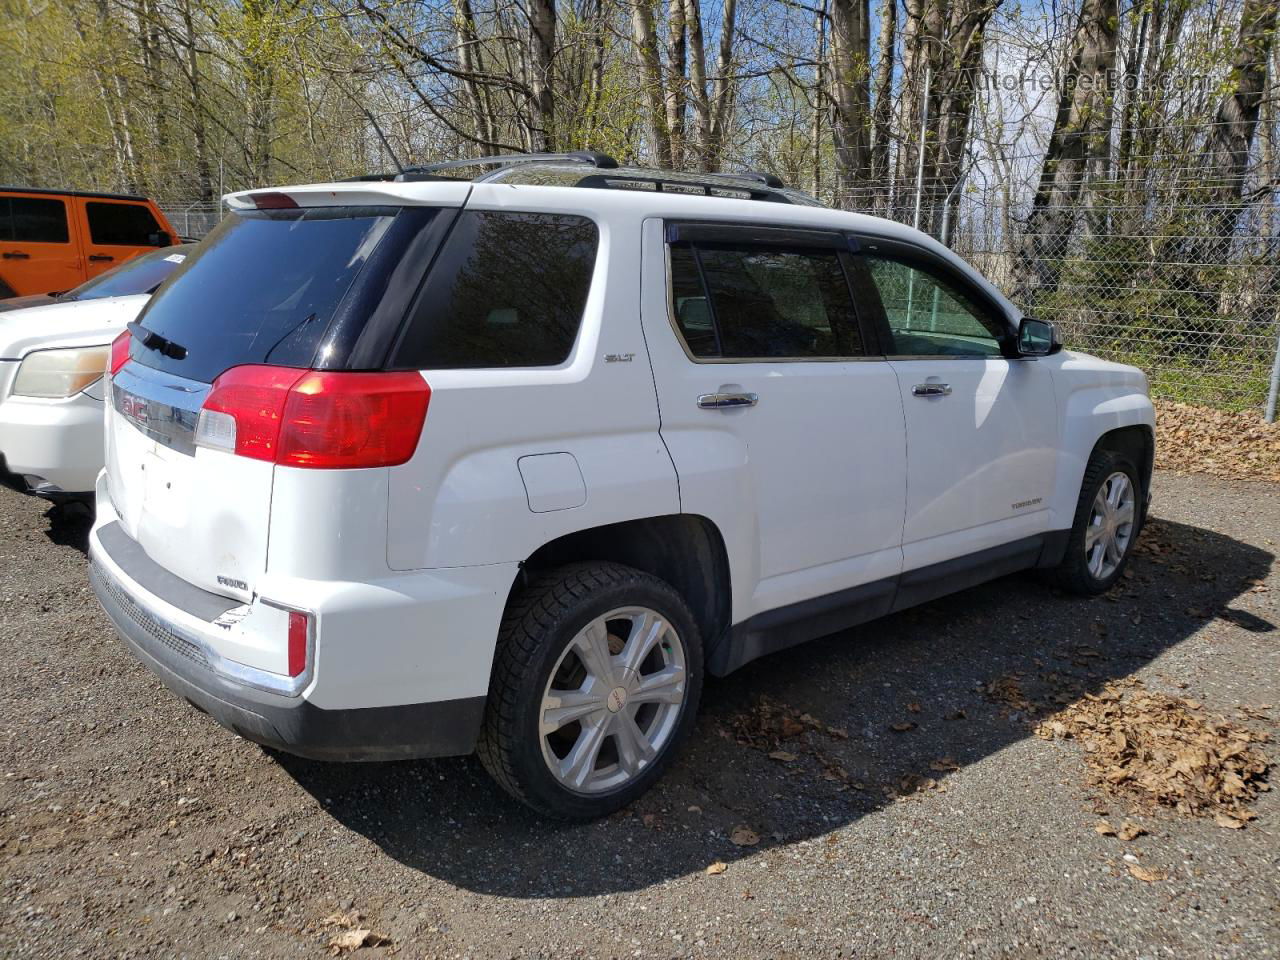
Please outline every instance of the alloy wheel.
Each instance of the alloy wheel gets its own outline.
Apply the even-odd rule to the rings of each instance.
[[[661,613],[646,607],[625,607],[591,620],[566,646],[548,680],[539,709],[539,733],[544,761],[561,785],[576,793],[595,794],[620,788],[641,774],[659,755],[676,730],[687,691],[688,674],[683,643]]]
[[[1092,505],[1084,540],[1087,567],[1091,576],[1098,580],[1105,580],[1114,573],[1122,561],[1133,538],[1136,508],[1133,484],[1126,473],[1118,471],[1109,475],[1100,488]]]

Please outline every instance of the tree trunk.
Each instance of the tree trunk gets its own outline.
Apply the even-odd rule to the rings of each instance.
[[[473,132],[476,141],[490,149],[494,149],[496,139],[494,122],[487,98],[487,93],[475,79],[476,75],[483,73],[482,49],[480,43],[470,0],[455,0],[456,39],[458,47],[459,66],[464,74],[461,82],[472,120]]]
[[[1205,200],[1212,214],[1206,232],[1208,236],[1200,251],[1200,262],[1224,262],[1241,210],[1244,181],[1266,85],[1268,60],[1273,46],[1277,17],[1276,0],[1245,0],[1236,51],[1229,80],[1229,89],[1220,102],[1204,148],[1206,191]]]
[[[632,38],[640,59],[644,95],[647,107],[649,145],[659,167],[670,167],[672,163],[671,138],[666,123],[662,68],[652,10],[652,0],[631,0],[632,28]]]
[[[727,127],[733,110],[736,93],[736,84],[733,77],[736,30],[736,0],[723,0],[722,17],[715,76],[712,80],[710,133],[707,149],[703,157],[703,169],[709,172],[721,169]]]
[[[831,38],[829,66],[832,116],[831,125],[836,157],[836,205],[851,208],[861,205],[862,200],[854,195],[855,190],[866,186],[870,175],[870,94],[869,17],[868,0],[830,0]]]
[[[685,0],[669,0],[668,5],[666,79],[665,104],[667,129],[669,133],[672,166],[678,169],[683,165],[685,149],[684,134],[686,103],[686,83],[687,37]]]
[[[1055,288],[1076,218],[1085,173],[1089,163],[1107,150],[1110,94],[1106,78],[1114,70],[1118,19],[1118,0],[1084,0],[1073,41],[1073,53],[1059,98],[1058,110],[1032,209],[1017,251],[1014,267],[1014,302],[1028,303],[1037,290]]]
[[[555,136],[554,125],[555,101],[553,79],[553,63],[555,52],[556,13],[554,0],[527,0],[529,26],[528,46],[529,80],[532,96],[532,107],[530,120],[531,148],[534,152],[546,152],[554,149]]]
[[[708,162],[712,136],[712,105],[708,98],[705,48],[701,24],[700,6],[698,0],[684,0],[684,21],[688,36],[689,101],[693,115],[693,126],[691,140],[692,153],[698,167],[703,170],[713,169]]]
[[[897,0],[883,0],[880,11],[880,32],[878,44],[878,59],[875,76],[870,167],[870,176],[874,189],[874,212],[883,213],[887,211],[891,187],[890,144],[893,101],[893,72],[896,44]]]

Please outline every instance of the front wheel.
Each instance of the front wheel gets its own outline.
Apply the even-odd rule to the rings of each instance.
[[[538,577],[511,603],[501,630],[478,753],[487,770],[508,792],[543,814],[569,819],[591,819],[612,813],[640,796],[661,776],[694,720],[702,683],[702,649],[698,629],[683,599],[669,584],[651,575],[616,563],[570,565]]]
[[[1087,467],[1066,552],[1060,566],[1054,571],[1056,583],[1072,592],[1094,596],[1106,591],[1121,575],[1128,560],[1143,520],[1142,489],[1136,468],[1122,455],[1112,451],[1100,450],[1094,452]]]

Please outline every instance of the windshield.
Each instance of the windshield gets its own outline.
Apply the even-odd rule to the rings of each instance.
[[[132,342],[131,357],[140,363],[207,383],[232,366],[252,364],[310,367],[339,308],[355,283],[399,218],[401,208],[350,206],[232,212],[204,239],[151,301],[139,319],[142,327],[176,346],[169,354]]]
[[[183,262],[196,245],[186,245],[167,248],[136,257],[117,267],[93,278],[64,294],[58,299],[67,300],[84,300],[151,293]]]

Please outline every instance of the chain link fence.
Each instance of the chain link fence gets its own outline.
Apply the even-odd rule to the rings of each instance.
[[[157,204],[171,224],[181,237],[197,240],[201,239],[219,223],[224,213],[224,208],[220,201],[161,202]]]
[[[1276,373],[1280,344],[1280,209],[1269,189],[1260,201],[1255,179],[1237,193],[1253,200],[1223,205],[1220,182],[1208,190],[1195,170],[1181,176],[1165,171],[1158,185],[1119,178],[1091,178],[1074,192],[1079,199],[1069,211],[1046,222],[1033,216],[1028,188],[1016,192],[1004,181],[972,175],[957,183],[923,183],[916,185],[859,188],[834,198],[838,206],[916,224],[967,259],[1029,313],[1058,323],[1068,347],[1141,367],[1150,375],[1153,392],[1166,398],[1234,410],[1264,409]],[[160,204],[181,236],[200,239],[219,222],[225,210],[217,200]]]

